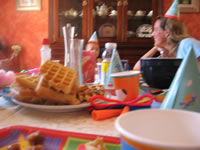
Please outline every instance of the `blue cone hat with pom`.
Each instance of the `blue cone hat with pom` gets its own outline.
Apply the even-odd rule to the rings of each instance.
[[[179,19],[180,15],[179,6],[179,0],[174,0],[174,1],[168,10],[165,14],[164,17],[168,18]]]
[[[98,40],[96,30],[92,35],[88,41],[88,43],[98,43]]]

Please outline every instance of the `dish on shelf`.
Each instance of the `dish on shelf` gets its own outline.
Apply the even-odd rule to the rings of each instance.
[[[149,17],[152,17],[153,13],[153,10],[149,11],[150,12],[146,15]]]
[[[12,102],[19,105],[24,107],[38,110],[46,112],[70,112],[83,110],[90,106],[89,102],[88,104],[87,102],[76,105],[47,105],[33,104],[21,102],[13,98],[12,97]]]
[[[139,15],[135,14],[136,17],[144,17],[146,15],[142,14],[137,14]]]
[[[114,37],[116,32],[116,29],[114,25],[109,23],[108,23],[101,25],[99,29],[99,36],[102,37]]]
[[[135,15],[136,16],[145,16],[146,12],[147,11],[138,10]]]
[[[129,10],[127,12],[128,17],[129,16],[134,16],[134,15],[133,11]]]
[[[134,37],[135,36],[135,32],[131,31],[128,31],[127,33],[127,37]]]
[[[111,16],[117,16],[117,11],[116,10],[112,10],[110,14],[108,15]]]
[[[114,17],[118,15],[116,14],[109,14],[110,17]]]
[[[136,31],[136,36],[142,38],[151,38],[152,36],[152,25],[148,24],[144,24],[140,26],[139,26]]]

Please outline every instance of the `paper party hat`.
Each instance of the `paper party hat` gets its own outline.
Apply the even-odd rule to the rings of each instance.
[[[95,31],[90,38],[88,42],[89,43],[98,43],[98,40],[96,31]]]
[[[164,16],[165,17],[169,18],[178,19],[180,15],[179,8],[179,0],[174,0],[174,1]]]
[[[187,54],[180,66],[171,84],[168,92],[161,106],[161,109],[181,109],[193,111],[200,112],[200,93],[199,89],[200,81],[200,73],[198,69],[198,66],[197,59],[193,50],[192,48]]]
[[[112,52],[112,56],[111,58],[109,67],[107,77],[104,84],[104,88],[107,89],[115,89],[113,81],[111,75],[112,73],[121,72],[123,71],[123,69],[119,54],[116,48],[114,48]]]

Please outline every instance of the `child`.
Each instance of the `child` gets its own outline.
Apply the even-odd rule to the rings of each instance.
[[[86,46],[86,51],[95,51],[96,52],[96,56],[97,62],[101,62],[102,60],[101,55],[102,57],[103,50],[101,50],[99,44],[96,32],[95,31],[89,40]]]

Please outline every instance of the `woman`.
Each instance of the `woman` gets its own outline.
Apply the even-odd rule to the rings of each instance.
[[[185,29],[183,22],[177,19],[165,17],[158,17],[158,18],[154,25],[154,30],[152,34],[152,35],[154,39],[154,47],[143,56],[139,59],[143,58],[147,58],[152,57],[158,52],[160,52],[160,57],[171,57],[184,58],[184,57],[189,49],[193,48],[198,59],[199,65],[200,63],[200,42],[193,38],[190,38]],[[140,59],[135,65],[133,69],[136,70],[140,70]]]

